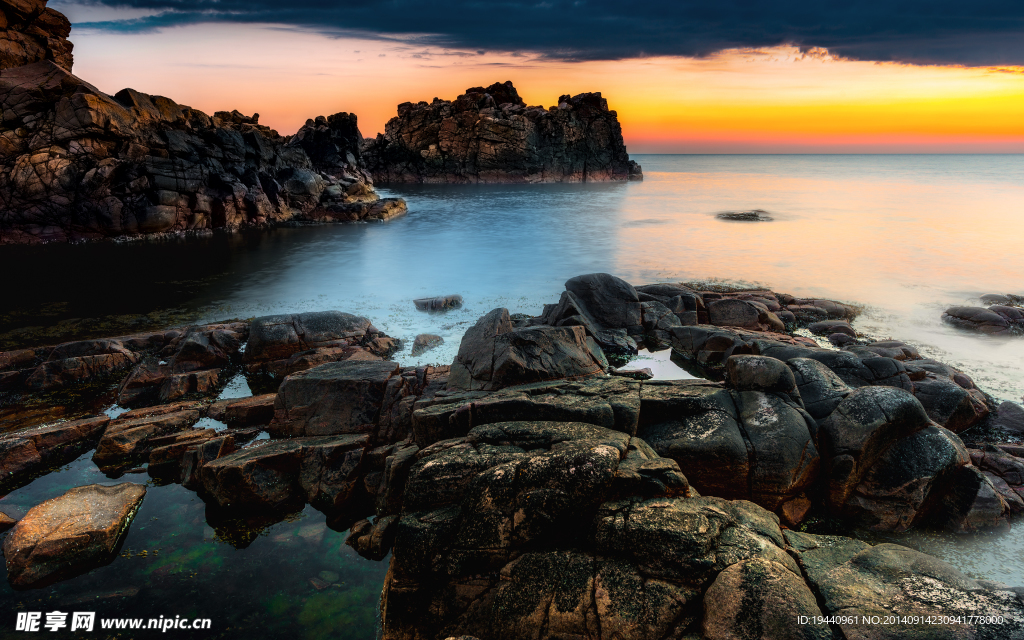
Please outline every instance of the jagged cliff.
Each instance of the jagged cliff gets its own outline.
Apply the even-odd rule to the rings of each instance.
[[[344,113],[309,120],[295,136],[285,137],[238,111],[206,114],[163,97],[144,94],[127,88],[110,97],[71,73],[71,45],[63,40],[70,28],[63,16],[38,2],[27,8],[24,0],[0,0],[8,28],[0,47],[0,243],[62,240],[222,228],[232,229],[293,220],[316,221],[386,219],[405,212],[404,200],[378,198],[360,156],[360,136],[355,115]],[[41,25],[65,24],[47,41]],[[21,16],[16,24],[9,16]]]
[[[435,99],[431,102],[405,103],[398,106],[398,115],[386,124],[385,133],[366,141],[362,148],[365,161],[375,181],[384,183],[568,182],[642,180],[641,166],[629,159],[615,111],[611,111],[599,92],[560,96],[557,105],[547,109],[537,106],[527,106],[510,81],[470,89],[453,101]]]
[[[66,38],[70,35],[71,25],[67,18],[62,14],[45,6],[47,0],[4,0],[0,5],[0,70],[46,60],[50,60],[70,71],[73,65],[72,44]]]

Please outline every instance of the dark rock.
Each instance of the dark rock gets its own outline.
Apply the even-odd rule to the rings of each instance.
[[[122,350],[111,354],[83,356],[45,362],[32,371],[24,381],[26,387],[37,392],[51,391],[72,384],[102,380],[135,364],[138,359],[130,351]]]
[[[274,417],[274,406],[277,394],[266,394],[247,398],[222,400],[210,406],[207,417],[223,422],[233,428],[245,427],[268,424]]]
[[[641,168],[628,158],[617,117],[598,92],[559,97],[558,106],[548,109],[526,106],[510,82],[469,89],[454,101],[436,99],[431,103],[404,103],[398,106],[398,116],[389,120],[383,133],[363,145],[362,152],[376,183],[403,182],[449,183],[504,182],[579,182],[641,180]]]
[[[654,378],[654,374],[651,368],[643,368],[639,369],[622,370],[618,369],[610,369],[608,373],[611,375],[628,378],[641,381],[650,380]]]
[[[1017,403],[1006,401],[999,405],[991,421],[993,425],[1012,433],[1024,433],[1024,407]]]
[[[285,359],[299,352],[326,347],[346,347],[362,343],[371,336],[379,333],[366,318],[337,311],[325,311],[287,315],[267,316],[254,319],[251,324],[249,340],[244,355],[244,362],[253,363]]]
[[[148,457],[152,449],[150,442],[155,438],[183,431],[197,422],[201,416],[195,409],[148,417],[127,419],[121,418],[110,422],[101,438],[92,459],[100,468],[112,468]]]
[[[808,358],[791,358],[787,363],[793,372],[795,381],[805,408],[812,417],[819,421],[829,416],[842,401],[852,390],[834,372],[821,362]]]
[[[90,485],[71,489],[64,494],[33,507],[5,538],[3,548],[10,585],[18,589],[38,588],[85,572],[111,562],[146,492],[145,486],[126,483],[113,486]]]
[[[416,404],[413,414],[413,433],[415,442],[422,447],[447,439],[464,436],[475,426],[512,420],[535,421],[582,422],[631,434],[636,433],[640,404],[640,382],[622,378],[596,378],[577,382],[559,381],[514,387],[493,393],[475,392],[437,397],[430,401]]]
[[[70,21],[62,14],[51,8],[45,7],[47,0],[5,0],[0,6],[2,12],[3,22],[0,26],[0,69],[8,69],[46,60],[52,61],[70,72],[73,65],[73,43],[67,40],[71,29]]]
[[[555,327],[539,326],[513,329],[506,309],[497,309],[484,316],[464,335],[448,380],[449,390],[495,390],[515,385],[561,379],[578,379],[601,374],[607,366],[600,349],[586,334],[582,327],[575,326]]]
[[[159,402],[169,402],[183,398],[187,396],[196,394],[205,395],[212,394],[220,384],[220,369],[203,370],[186,373],[168,375],[161,384],[157,396]]]
[[[274,434],[292,436],[316,436],[359,433],[374,435],[380,414],[388,381],[399,372],[399,367],[395,362],[377,361],[345,361],[326,364],[288,376],[282,383],[275,402],[275,415],[269,429]]]
[[[26,65],[5,69],[0,84],[6,130],[26,132],[10,139],[0,152],[0,167],[23,167],[4,185],[0,197],[15,214],[4,220],[0,233],[4,242],[38,242],[146,234],[257,227],[294,220],[327,221],[391,217],[406,210],[403,202],[377,200],[355,144],[343,154],[308,153],[302,144],[317,136],[318,125],[311,121],[291,140],[239,112],[216,112],[213,117],[168,99],[125,89],[110,97],[72,74],[60,61],[70,65],[70,47],[64,53],[40,58],[40,52],[20,58]],[[67,23],[62,15],[47,9],[41,15]],[[47,41],[58,48],[63,39],[54,37]],[[3,56],[5,40],[0,36],[0,60]]]
[[[641,307],[644,332],[644,342],[653,349],[662,349],[671,347],[671,329],[682,326],[680,319],[670,308],[657,301],[641,302]]]
[[[773,358],[750,355],[736,355],[729,358],[726,362],[726,380],[731,387],[741,391],[751,390],[799,395],[794,374],[786,364]]]
[[[205,491],[219,506],[245,510],[264,509],[276,511],[299,507],[307,501],[321,509],[342,509],[354,495],[358,484],[358,473],[368,439],[366,435],[352,435],[286,439],[244,449],[208,462],[199,469]]]
[[[182,485],[187,489],[197,492],[203,488],[201,472],[202,467],[213,461],[237,451],[236,438],[232,434],[227,435],[207,440],[194,447],[189,447],[182,455],[180,476]]]
[[[765,211],[757,209],[748,211],[736,211],[724,212],[716,214],[716,218],[723,220],[747,222],[770,221],[774,219]]]
[[[833,640],[831,625],[816,621],[823,616],[813,595],[801,575],[778,563],[760,558],[752,558],[731,566],[721,572],[704,596],[703,637],[709,640],[754,640],[763,638],[793,640]]]
[[[181,482],[183,468],[182,461],[186,452],[201,447],[204,443],[217,437],[217,432],[212,429],[196,429],[154,438],[149,441],[150,451],[147,468],[147,472],[151,477],[172,482]]]
[[[416,336],[413,343],[411,354],[414,357],[418,356],[425,352],[443,344],[444,340],[439,336],[431,334],[421,334]]]
[[[21,430],[0,435],[0,467],[3,471],[3,476],[0,480],[0,489],[9,488],[43,469],[70,462],[97,444],[111,420],[106,416],[96,417]]]
[[[956,433],[962,432],[980,422],[989,412],[984,396],[978,390],[967,390],[948,378],[929,376],[927,378],[914,382],[914,395],[924,406],[929,417],[937,423]]]
[[[1020,309],[1014,309],[1014,313],[1006,313],[1000,306],[996,305],[987,309],[979,307],[953,307],[946,310],[941,316],[942,320],[956,327],[993,335],[1007,335],[1024,328],[1024,320],[1016,318]]]
[[[992,637],[1012,638],[1024,632],[1020,619],[1022,606],[1013,591],[991,590],[940,560],[898,545],[884,543],[870,548],[861,542],[839,537],[809,535],[786,531],[787,539],[795,542],[794,547],[809,584],[818,595],[825,616],[843,616],[837,626],[846,638],[875,638],[882,640],[912,637],[929,638],[954,638],[967,634],[985,638],[986,625],[972,622],[971,616],[1002,616],[1006,621]],[[873,616],[893,616],[901,619],[897,625],[872,624]]]
[[[615,329],[626,329],[630,334],[642,330],[643,320],[639,298],[636,290],[630,285],[617,277],[602,273],[597,273],[574,277],[565,282],[565,287],[568,292],[572,293],[582,306],[584,311],[602,328]]]
[[[378,518],[371,524],[366,520],[362,520],[351,528],[345,543],[353,548],[363,557],[377,561],[381,560],[389,553],[394,542],[394,538],[397,531],[398,516],[391,515]]]
[[[444,311],[461,307],[463,303],[463,299],[461,295],[453,295],[416,299],[413,302],[417,309],[423,311]]]
[[[989,530],[1008,530],[1010,526],[1008,520],[1010,510],[1009,506],[983,472],[972,465],[965,465],[955,470],[946,481],[946,489],[931,507],[931,511],[926,517],[929,525],[942,527],[956,533],[965,533]]]

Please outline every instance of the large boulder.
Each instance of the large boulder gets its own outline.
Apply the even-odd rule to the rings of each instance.
[[[712,325],[728,327],[737,327],[751,330],[785,332],[784,323],[764,305],[754,301],[731,298],[724,298],[711,301],[707,306],[709,321]]]
[[[324,311],[260,317],[253,320],[250,326],[250,334],[244,357],[245,363],[254,363],[285,359],[298,352],[323,348],[349,346],[363,341],[373,334],[379,333],[367,318],[338,311]]]
[[[673,462],[658,457],[641,439],[591,425],[543,422],[494,424],[475,428],[464,438],[439,443],[421,451],[409,477],[401,516],[398,520],[391,565],[382,602],[385,638],[419,639],[466,635],[486,640],[543,637],[613,637],[633,639],[672,637],[702,617],[701,595],[725,568],[755,557],[778,563],[796,576],[799,568],[783,549],[785,545],[776,517],[751,503],[697,497]]]
[[[554,327],[538,326],[513,329],[507,309],[496,309],[481,318],[463,337],[458,354],[449,375],[448,386],[450,390],[491,391],[516,385],[562,379],[574,380],[602,374],[607,365],[600,347],[587,335],[583,327],[575,326]]]
[[[220,507],[229,507],[242,511],[264,510],[283,511],[301,508],[306,501],[323,510],[341,510],[352,499],[358,497],[359,473],[365,449],[369,441],[366,435],[351,434],[336,436],[286,439],[246,448],[207,462],[198,469],[205,493]]]
[[[677,461],[700,493],[735,499],[749,499],[768,509],[779,511],[791,523],[801,520],[811,505],[806,493],[818,477],[819,459],[814,440],[815,422],[789,396],[755,389],[731,391],[718,384],[701,381],[645,382],[642,394],[638,435],[646,440],[659,455]],[[769,374],[764,381],[777,386],[779,378]],[[794,389],[791,374],[784,386]]]
[[[704,611],[703,630],[706,640],[832,640],[833,636],[831,626],[821,621],[822,614],[814,595],[799,574],[779,563],[759,558],[752,558],[731,566],[721,572],[704,596]]]
[[[282,383],[274,404],[275,415],[269,429],[274,434],[292,436],[316,436],[358,433],[375,434],[389,379],[399,373],[399,367],[395,362],[379,361],[345,361],[326,364],[288,376]]]
[[[584,306],[584,310],[602,327],[610,329],[624,329],[633,334],[644,324],[638,293],[630,284],[614,276],[602,273],[577,276],[566,281],[565,288]]]
[[[112,561],[146,493],[145,486],[129,483],[112,486],[90,485],[71,489],[64,494],[33,507],[18,523],[4,541],[3,548],[10,584],[17,589],[39,588],[80,574]]]
[[[1024,310],[998,305],[993,305],[988,308],[963,306],[951,307],[942,314],[941,319],[946,322],[956,327],[991,335],[1008,335],[1024,331]]]

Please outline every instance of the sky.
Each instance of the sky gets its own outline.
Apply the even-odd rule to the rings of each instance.
[[[78,0],[49,4],[72,19],[76,74],[110,94],[125,87],[165,96],[207,112],[237,109],[288,135],[311,117],[345,111],[357,114],[364,137],[380,133],[400,102],[454,98],[468,88],[511,80],[529,105],[552,106],[560,95],[599,90],[619,116],[630,153],[1024,153],[1024,3],[896,0],[830,4],[778,0],[772,3],[741,0],[655,2],[475,0],[358,0],[342,3],[317,0],[116,0],[117,5]]]

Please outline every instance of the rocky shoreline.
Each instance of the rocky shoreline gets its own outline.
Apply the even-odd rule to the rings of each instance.
[[[883,532],[932,529],[961,533],[1007,529],[1024,507],[1024,448],[989,439],[1005,413],[963,372],[920,355],[906,343],[863,341],[849,323],[858,313],[851,305],[763,291],[706,292],[673,282],[635,287],[605,273],[570,278],[560,299],[534,318],[495,308],[467,331],[452,365],[407,367],[388,360],[399,344],[361,317],[335,311],[265,317],[1,353],[0,378],[4,404],[53,403],[88,384],[114,387],[123,412],[113,416],[68,412],[56,423],[35,412],[0,436],[5,493],[93,449],[93,462],[112,478],[143,469],[158,483],[179,482],[207,502],[207,520],[217,529],[245,521],[247,534],[224,536],[245,547],[262,528],[310,503],[367,559],[391,558],[382,601],[384,638],[755,638],[1020,637],[1024,630],[1023,590],[971,578],[935,558],[892,544],[874,545],[821,532],[823,522]],[[5,538],[5,556],[12,586],[33,589],[110,561],[117,534],[126,531],[141,495],[130,482],[110,491],[94,515],[76,512],[73,492],[30,510]],[[695,380],[641,380],[609,375],[612,361],[627,359],[640,348],[670,350],[706,376]],[[43,518],[76,518],[95,542],[84,550],[69,537],[34,535]],[[213,400],[237,372],[262,396]],[[1000,625],[965,622],[967,616],[1001,616]],[[872,626],[875,615],[912,621]]]

